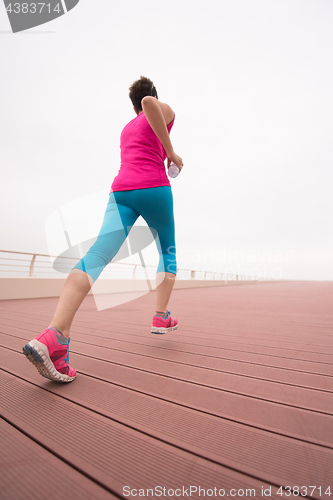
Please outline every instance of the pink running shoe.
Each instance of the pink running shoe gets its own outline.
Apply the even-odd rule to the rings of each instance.
[[[178,323],[177,319],[171,317],[170,312],[171,311],[167,311],[166,310],[167,314],[166,318],[160,315],[156,315],[156,313],[153,317],[153,324],[151,329],[151,333],[158,334],[163,334],[173,330],[176,330],[178,327]]]
[[[48,328],[23,347],[23,353],[27,358],[37,369],[42,376],[51,380],[59,382],[70,382],[74,380],[76,376],[76,370],[69,367],[69,346],[70,338],[66,338],[60,331],[55,328]]]

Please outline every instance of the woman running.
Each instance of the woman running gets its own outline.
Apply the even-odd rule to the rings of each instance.
[[[151,333],[161,334],[177,329],[178,323],[166,308],[173,288],[177,269],[175,247],[175,236],[172,193],[170,183],[167,177],[164,162],[167,157],[168,168],[173,161],[181,171],[184,161],[174,152],[169,135],[176,116],[170,106],[159,101],[155,86],[150,79],[142,77],[131,85],[129,95],[137,116],[126,125],[121,134],[121,165],[118,173],[113,182],[101,229],[95,243],[73,269],[67,278],[59,298],[55,314],[48,328],[23,347],[23,353],[34,365],[42,376],[58,382],[70,382],[76,378],[76,370],[69,366],[69,333],[74,316],[86,295],[105,267],[116,255],[138,217],[142,216],[148,225],[157,235],[156,242],[159,254],[159,261],[156,278],[156,309],[152,322]]]

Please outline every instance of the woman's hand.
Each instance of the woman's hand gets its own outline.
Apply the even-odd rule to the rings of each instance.
[[[168,155],[167,160],[167,165],[168,169],[171,163],[171,162],[175,163],[179,169],[179,171],[181,171],[183,166],[183,161],[181,157],[177,155],[173,150],[172,153]]]

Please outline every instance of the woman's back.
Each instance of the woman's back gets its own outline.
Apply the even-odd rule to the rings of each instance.
[[[171,186],[166,174],[164,162],[167,156],[162,144],[152,129],[144,113],[142,111],[138,116],[129,122],[124,128],[121,134],[120,142],[121,154],[121,164],[120,169],[112,184],[111,189],[113,192],[117,191],[155,187],[162,186]],[[174,124],[174,113],[173,120],[166,126],[169,134]],[[168,115],[173,114],[172,110],[168,107],[171,113],[166,109]]]

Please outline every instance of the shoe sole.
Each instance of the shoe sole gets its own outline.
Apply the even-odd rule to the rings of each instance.
[[[166,328],[164,327],[153,327],[152,325],[151,332],[151,333],[158,334],[164,334],[169,332],[170,331],[176,330],[178,328],[178,324],[173,327]]]
[[[50,358],[47,347],[43,344],[37,340],[33,340],[27,344],[23,348],[23,353],[26,357],[35,367],[40,374],[42,376],[50,380],[62,383],[67,383],[72,381],[77,377],[70,377],[57,371],[53,363]]]

